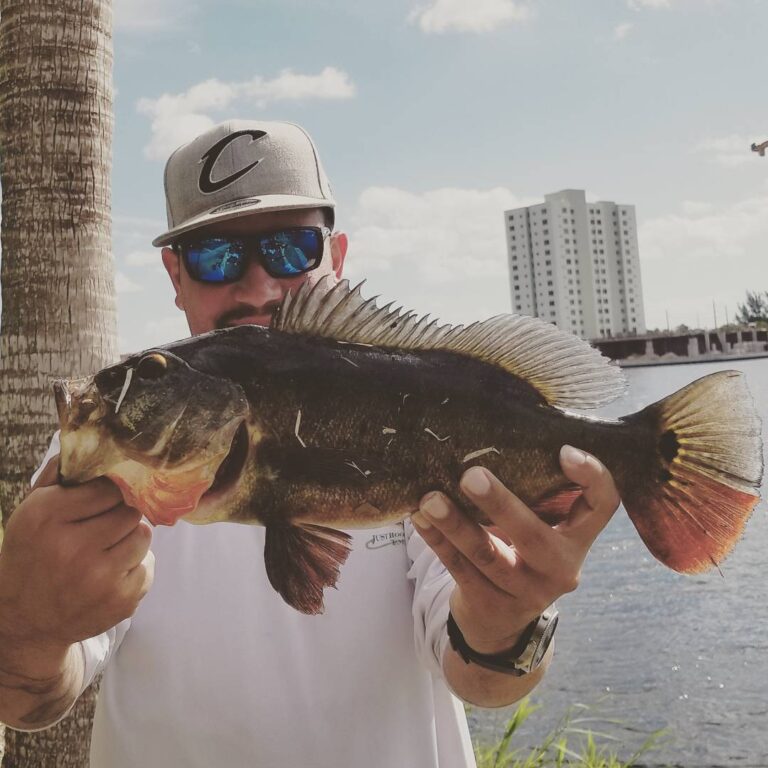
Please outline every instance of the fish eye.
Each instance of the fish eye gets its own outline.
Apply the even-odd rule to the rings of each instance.
[[[136,367],[136,373],[140,378],[149,380],[158,379],[165,375],[167,371],[167,359],[162,355],[158,353],[151,353],[141,358]]]

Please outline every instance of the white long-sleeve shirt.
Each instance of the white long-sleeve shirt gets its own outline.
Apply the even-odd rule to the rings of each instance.
[[[154,584],[133,618],[102,635],[82,642],[88,684],[99,671],[104,671],[92,736],[91,768],[346,768],[467,768],[475,763],[463,706],[446,687],[440,662],[447,641],[445,629],[452,578],[409,523],[371,530],[350,531],[354,545],[335,590],[325,590],[325,614],[307,617],[285,604],[267,580],[264,564],[264,528],[227,523],[199,526],[183,523],[154,529],[152,548],[156,559]],[[56,437],[45,459],[59,451]]]

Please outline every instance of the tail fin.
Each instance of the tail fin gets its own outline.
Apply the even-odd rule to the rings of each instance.
[[[631,519],[651,553],[664,564],[678,572],[697,573],[718,565],[736,544],[757,501],[763,470],[761,424],[743,375],[737,371],[723,371],[701,378],[661,401],[626,419],[650,425],[658,435],[656,464],[649,479],[638,477],[623,493],[624,504]]]

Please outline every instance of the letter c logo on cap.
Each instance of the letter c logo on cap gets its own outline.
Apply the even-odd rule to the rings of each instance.
[[[215,164],[223,151],[231,142],[244,135],[252,136],[252,143],[266,135],[265,131],[252,130],[236,131],[220,140],[201,157],[201,162],[205,161],[199,177],[199,189],[205,194],[214,193],[230,185],[242,177],[262,161],[257,160],[227,177],[218,181],[212,181],[211,176]]]

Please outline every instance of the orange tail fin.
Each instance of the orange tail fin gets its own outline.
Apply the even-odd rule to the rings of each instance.
[[[624,505],[637,530],[653,555],[670,568],[683,573],[701,572],[719,564],[735,546],[757,501],[763,470],[761,424],[742,374],[737,371],[722,371],[698,380],[663,400],[626,419],[652,425],[658,436],[656,464],[650,478],[640,479],[623,489]]]

